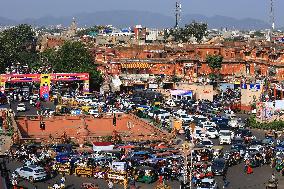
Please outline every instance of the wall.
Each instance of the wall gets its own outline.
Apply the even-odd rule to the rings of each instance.
[[[85,123],[86,124],[91,136],[111,136],[114,130],[120,133],[131,136],[148,135],[156,134],[155,137],[160,137],[165,134],[164,132],[131,114],[124,114],[120,116],[116,114],[117,122],[116,126],[113,126],[113,120],[112,116],[106,116],[102,118],[94,118],[90,116],[85,118],[78,116],[56,116],[49,118],[42,118],[46,126],[44,132],[39,128],[40,122],[39,118],[23,117],[18,117],[16,120],[17,125],[22,134],[24,138],[35,137],[47,137],[51,135],[56,138],[62,136],[63,133],[66,132],[67,136],[74,137],[78,137],[80,128],[84,128]]]

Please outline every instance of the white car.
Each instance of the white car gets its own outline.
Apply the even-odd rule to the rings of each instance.
[[[89,114],[94,116],[95,117],[99,117],[99,114],[98,109],[90,109],[88,112]]]
[[[47,174],[45,170],[42,167],[34,165],[30,165],[28,166],[24,166],[15,170],[15,174],[22,178],[30,180],[32,182],[37,181],[41,181],[47,178]]]
[[[157,116],[156,115],[160,117],[163,116],[163,117],[168,116],[170,116],[170,113],[168,111],[160,109],[161,110],[154,111],[156,112],[151,111],[147,114],[151,117]]]
[[[206,133],[208,137],[208,138],[213,139],[220,137],[219,136],[218,130],[217,129],[213,127],[209,127],[208,129],[207,127]]]
[[[176,107],[176,104],[173,99],[170,99],[166,101],[165,104],[171,107]]]
[[[17,109],[15,109],[19,112],[25,112],[27,109],[25,104],[24,103],[20,103],[17,105]]]
[[[200,183],[198,184],[197,189],[216,189],[218,188],[217,184],[214,179],[204,178],[206,179],[202,179]]]
[[[180,117],[180,120],[181,118],[183,122],[190,122],[194,120],[191,116],[190,118],[187,114],[182,114],[178,117]]]
[[[231,131],[227,130],[220,130],[219,133],[219,137],[220,145],[227,144],[231,144]]]
[[[62,100],[68,100],[72,98],[71,95],[66,94],[62,96]]]
[[[202,122],[200,123],[204,126],[202,127],[216,127],[216,123],[209,121],[204,121],[206,122]]]

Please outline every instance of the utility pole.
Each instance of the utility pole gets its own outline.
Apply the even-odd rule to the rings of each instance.
[[[178,1],[176,1],[175,17],[176,19],[175,28],[178,28],[179,26],[179,25],[181,18],[181,3]]]

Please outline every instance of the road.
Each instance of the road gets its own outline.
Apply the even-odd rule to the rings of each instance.
[[[240,164],[229,168],[227,174],[227,179],[229,183],[227,189],[260,189],[265,188],[265,183],[271,178],[271,174],[275,171],[268,166],[264,166],[254,169],[254,173],[250,175],[244,174],[244,163]],[[81,184],[86,182],[97,183],[102,189],[107,188],[107,182],[103,180],[90,178],[83,178],[72,175],[70,176],[66,176],[66,183],[67,189],[77,189],[81,188]],[[28,188],[34,189],[36,185],[38,189],[45,189],[49,186],[52,186],[55,182],[59,182],[61,175],[58,175],[57,177],[48,180],[44,182],[35,183],[31,183],[28,181],[22,180],[19,184]],[[29,111],[16,113],[16,115],[36,115],[36,108],[29,105],[27,101],[26,103]],[[18,162],[12,161],[7,164],[8,169],[12,172],[17,168],[22,165]],[[137,187],[138,186],[143,189],[150,189],[155,188],[157,183],[150,184],[137,183]],[[279,189],[284,189],[284,178],[277,173],[276,174],[279,181]],[[264,132],[259,130],[253,130],[254,135],[259,139],[264,138]],[[179,188],[179,182],[175,181],[171,182],[165,182],[175,189]],[[219,188],[223,188],[223,184],[222,177],[215,177],[218,184]],[[42,104],[45,107],[51,108],[54,106],[50,103],[46,102]],[[11,105],[13,110],[16,110],[17,103],[13,102]],[[115,189],[119,189],[124,187],[120,185],[115,185]],[[219,140],[213,140],[214,143],[217,144]],[[230,146],[224,146],[226,151]],[[0,143],[0,147],[5,144],[4,143]],[[3,107],[8,107],[8,105],[4,105]]]
[[[17,105],[22,102],[14,101],[12,102],[11,103],[11,107],[16,114],[16,116],[33,115],[37,115],[37,110],[35,106],[31,106],[28,101],[24,102],[21,103],[24,103],[26,105],[27,109],[27,111],[23,112],[17,112]],[[41,102],[42,108],[48,108],[55,109],[55,107],[53,103],[49,102]],[[0,105],[0,108],[9,108],[9,105],[7,104],[3,105]]]
[[[254,173],[250,175],[244,174],[244,163],[240,164],[229,168],[227,174],[227,179],[229,183],[227,189],[260,189],[265,188],[265,183],[270,179],[273,172],[275,172],[280,184],[278,189],[284,189],[284,178],[268,166],[264,166],[260,167],[254,169]],[[77,177],[72,175],[70,176],[66,176],[66,185],[68,189],[79,189],[82,183],[89,182],[93,183],[97,183],[102,189],[107,188],[107,182],[101,179],[85,178]],[[44,182],[38,183],[33,184],[29,182],[24,180],[19,183],[20,185],[28,187],[30,189],[34,189],[35,185],[39,189],[45,189],[49,186],[53,185],[55,182],[59,182],[61,175],[59,175],[52,179],[48,180]],[[7,167],[9,168],[11,172],[22,165],[18,162],[13,161],[9,163]],[[157,183],[149,185],[150,184],[137,183],[137,186],[140,186],[141,189],[154,189]],[[253,130],[254,135],[258,138],[264,138],[264,132],[259,130]],[[223,182],[221,176],[216,176],[215,178],[217,182],[220,189],[223,188]],[[179,188],[179,182],[175,181],[173,182],[166,182],[174,189]],[[121,189],[124,187],[121,185],[115,185],[115,189]],[[224,146],[226,150],[230,146]],[[217,142],[217,140],[214,140],[215,145]]]

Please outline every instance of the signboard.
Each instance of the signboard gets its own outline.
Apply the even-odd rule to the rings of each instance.
[[[250,84],[250,90],[256,91],[260,90],[260,84]]]
[[[158,88],[158,84],[154,83],[149,83],[149,84],[148,88],[151,89],[157,89]]]
[[[192,91],[184,90],[171,90],[170,92],[172,96],[190,96],[192,99],[193,93]]]

